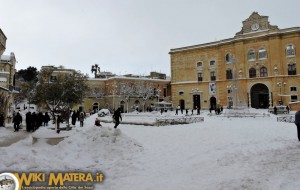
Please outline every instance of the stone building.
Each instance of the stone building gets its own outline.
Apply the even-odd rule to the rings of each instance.
[[[170,84],[170,80],[162,79],[128,76],[115,76],[108,78],[101,78],[89,79],[88,82],[90,89],[91,89],[87,96],[84,100],[82,105],[85,111],[96,110],[103,108],[107,108],[111,110],[121,107],[122,112],[130,112],[134,110],[143,111],[149,110],[155,102],[166,100],[165,101],[171,102],[170,95],[171,97]]]
[[[12,109],[13,102],[14,82],[15,69],[16,59],[14,53],[10,53],[10,55],[3,55],[4,52],[6,48],[6,40],[8,40],[0,28],[0,113],[4,114],[5,119],[10,119],[12,115],[13,107]]]
[[[171,60],[171,85],[172,99],[174,104],[178,104],[185,108],[194,108],[197,106],[203,109],[208,109],[219,104],[225,107],[236,107],[243,106],[257,108],[267,108],[270,106],[283,104],[284,105],[291,104],[299,101],[300,61],[300,52],[295,51],[300,48],[300,27],[280,29],[276,26],[270,24],[268,16],[261,16],[257,12],[253,12],[247,19],[242,22],[242,27],[241,31],[237,32],[233,38],[202,44],[172,49],[169,52]]]

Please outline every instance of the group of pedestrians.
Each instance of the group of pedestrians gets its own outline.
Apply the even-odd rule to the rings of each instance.
[[[42,112],[37,113],[33,112],[31,113],[30,111],[26,113],[26,131],[30,132],[34,132],[36,130],[41,126],[48,126],[48,124],[50,120],[50,115],[46,111],[44,115]]]
[[[26,113],[26,120],[25,118],[26,126],[26,131],[31,132],[35,131],[37,129],[42,125],[47,126],[49,121],[50,121],[50,117],[46,111],[45,115],[41,112],[37,114],[35,112],[31,113],[30,111]],[[15,113],[14,112],[13,120],[14,128],[14,132],[18,132],[21,126],[20,125],[22,124],[23,118],[19,112]]]
[[[178,105],[175,111],[175,115],[179,115],[178,114],[179,109],[180,110],[182,115],[184,111],[183,107],[182,107],[179,105]],[[191,109],[191,115],[194,115],[194,110],[196,110],[197,115],[200,115],[200,107],[196,106],[195,109]],[[189,113],[189,109],[185,109],[185,114],[188,115]]]
[[[75,111],[75,109],[72,113],[71,119],[71,123],[74,127],[76,124],[77,119],[80,123],[80,127],[83,127],[84,122],[86,115],[86,113],[84,112],[80,112],[79,110]]]

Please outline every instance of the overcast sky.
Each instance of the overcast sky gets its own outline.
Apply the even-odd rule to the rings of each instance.
[[[0,27],[7,38],[6,50],[5,54],[15,53],[17,61],[16,69],[18,70],[33,66],[39,70],[44,65],[62,65],[66,67],[75,69],[93,76],[90,70],[92,65],[96,64],[100,65],[101,71],[109,71],[119,75],[127,73],[142,75],[147,75],[151,71],[157,71],[170,75],[170,58],[169,53],[170,49],[210,42],[234,37],[235,33],[241,30],[242,22],[250,16],[252,12],[257,11],[260,15],[269,16],[270,24],[277,25],[280,29],[284,28],[300,26],[300,0],[182,0],[0,0]]]

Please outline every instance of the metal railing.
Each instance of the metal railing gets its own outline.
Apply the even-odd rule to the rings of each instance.
[[[193,123],[202,122],[204,121],[204,117],[179,117],[177,118],[160,118],[156,119],[156,126],[160,126],[173,125],[188,124]]]
[[[294,123],[295,121],[295,116],[279,116],[281,117],[277,117],[277,122],[281,122]]]

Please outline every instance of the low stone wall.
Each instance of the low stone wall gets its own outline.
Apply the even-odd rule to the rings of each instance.
[[[289,106],[291,111],[296,111],[300,110],[300,102],[292,102],[294,103],[290,103]]]
[[[65,137],[54,137],[44,138],[32,137],[32,144],[34,144],[38,142],[43,141],[50,145],[56,145],[60,142],[64,140]]]

